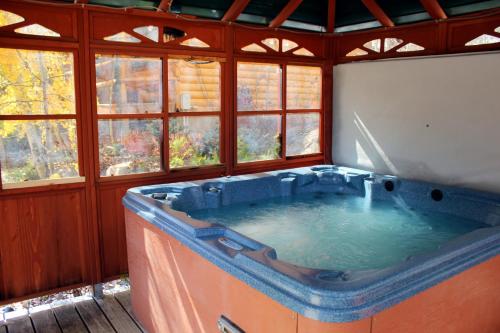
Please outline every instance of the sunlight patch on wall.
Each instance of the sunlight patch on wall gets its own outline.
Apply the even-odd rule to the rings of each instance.
[[[398,174],[398,171],[395,165],[391,161],[380,145],[371,133],[368,128],[363,122],[357,113],[355,111],[354,115],[355,119],[354,118],[354,123],[365,140],[371,145],[373,149],[377,154],[378,156],[383,162],[392,174]]]
[[[358,140],[357,139],[355,143],[356,149],[356,162],[359,166],[370,169],[374,169],[374,165],[373,163],[362,146]]]

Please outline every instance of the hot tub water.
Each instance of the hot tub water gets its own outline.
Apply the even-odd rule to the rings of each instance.
[[[191,217],[209,222],[222,224],[253,239],[257,240],[276,249],[279,259],[294,264],[311,268],[343,270],[359,270],[384,268],[403,261],[407,258],[434,250],[447,241],[488,225],[447,214],[423,211],[409,207],[402,201],[371,200],[360,196],[318,192],[231,205],[218,208],[189,211]]]

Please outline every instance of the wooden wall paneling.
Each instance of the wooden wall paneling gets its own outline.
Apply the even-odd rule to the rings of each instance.
[[[104,188],[100,188],[98,196],[99,204],[100,236],[102,263],[102,278],[105,279],[121,275],[127,273],[127,261],[124,222],[124,211],[121,199],[129,187],[121,185]]]
[[[2,233],[0,233],[0,249],[2,260],[3,283],[6,287],[4,292],[3,299],[16,298],[83,282],[86,277],[86,248],[85,239],[86,235],[85,220],[86,216],[85,207],[85,194],[83,189],[57,192],[48,192],[29,195],[18,195],[10,197],[4,197],[0,199],[0,213],[2,217]]]

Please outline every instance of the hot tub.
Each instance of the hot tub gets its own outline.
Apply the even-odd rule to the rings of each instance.
[[[132,305],[137,317],[149,332],[488,332],[500,332],[500,326],[500,195],[401,179],[338,166],[325,165],[206,180],[140,187],[129,190],[124,198]]]

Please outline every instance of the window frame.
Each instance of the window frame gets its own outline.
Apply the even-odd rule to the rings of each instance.
[[[239,173],[249,172],[251,170],[260,170],[260,168],[271,168],[278,167],[283,168],[303,162],[320,162],[324,161],[325,153],[325,140],[324,136],[325,132],[325,103],[324,99],[326,82],[325,83],[326,64],[322,61],[315,61],[311,59],[298,60],[281,57],[274,57],[238,55],[234,57],[233,71],[234,69],[233,102],[233,126],[234,130],[232,135],[233,145],[232,157],[235,165],[234,169]],[[242,62],[280,65],[282,69],[281,78],[281,97],[282,101],[281,110],[254,111],[238,111],[238,88],[237,84],[238,76],[238,63]],[[265,115],[274,115],[279,114],[281,117],[281,157],[276,159],[245,162],[238,162],[238,146],[237,148],[238,126],[237,124],[239,116]],[[318,67],[321,71],[320,109],[287,109],[287,66]],[[286,156],[286,115],[293,114],[319,113],[319,145],[320,151],[317,153],[302,155]]]
[[[98,182],[105,182],[122,181],[163,177],[179,173],[190,172],[194,174],[208,172],[212,170],[223,170],[226,163],[225,152],[226,143],[224,139],[225,123],[225,91],[224,87],[225,81],[225,58],[185,53],[169,52],[165,50],[133,50],[121,47],[112,48],[100,47],[91,47],[90,72],[91,95],[93,131],[94,161],[94,171]],[[162,99],[161,113],[128,114],[98,114],[97,106],[96,71],[96,55],[132,57],[139,57],[155,59],[161,59],[162,69]],[[161,145],[160,159],[162,170],[151,172],[145,172],[111,176],[102,176],[100,172],[100,162],[98,122],[101,119],[161,119],[163,133]],[[190,59],[219,61],[220,65],[220,85],[221,111],[199,112],[177,112],[169,113],[168,64],[168,59]],[[191,166],[176,168],[170,168],[169,117],[182,117],[215,116],[219,116],[219,163],[211,165]]]
[[[184,170],[200,169],[201,168],[220,167],[225,165],[225,148],[226,146],[224,138],[225,91],[224,87],[225,69],[225,60],[217,59],[209,57],[204,57],[180,55],[173,55],[171,54],[166,56],[166,62],[168,66],[168,59],[177,59],[182,60],[186,59],[207,60],[215,61],[219,62],[220,70],[219,84],[220,94],[220,111],[189,111],[169,112],[169,103],[168,99],[169,95],[169,88],[168,83],[170,82],[168,74],[168,67],[166,67],[166,78],[167,84],[166,89],[167,105],[165,105],[167,116],[167,127],[169,127],[170,117],[174,118],[183,117],[205,117],[209,116],[213,117],[217,116],[219,119],[219,163],[210,165],[190,166],[174,168],[170,168],[170,132],[166,131],[167,139],[167,148],[166,152],[167,158],[167,168],[169,172],[180,172]]]
[[[29,43],[20,43],[15,41],[11,42],[2,40],[2,44],[1,48],[5,49],[48,52],[64,52],[72,55],[73,59],[74,100],[75,105],[75,113],[71,114],[51,114],[45,115],[41,114],[23,115],[0,115],[0,120],[8,120],[12,121],[19,120],[75,120],[75,128],[77,152],[78,176],[55,179],[50,179],[30,180],[22,182],[4,184],[1,177],[2,169],[0,164],[0,191],[4,192],[7,191],[23,190],[33,188],[41,189],[56,186],[71,186],[75,183],[77,187],[84,184],[86,180],[85,171],[85,162],[83,148],[83,125],[81,99],[81,91],[80,82],[81,78],[80,69],[79,46],[75,44],[64,43],[56,41],[48,46],[44,43],[39,43],[35,40]]]

